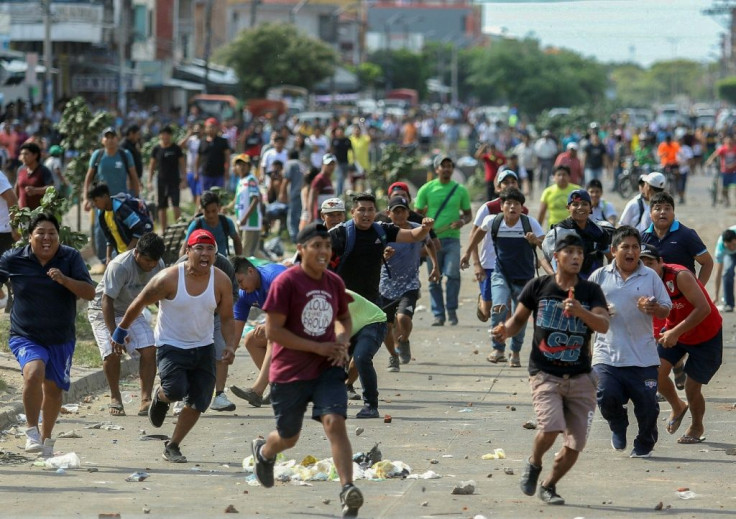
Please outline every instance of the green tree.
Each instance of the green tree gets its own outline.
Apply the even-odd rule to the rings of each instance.
[[[736,103],[736,76],[731,76],[721,80],[717,82],[716,86],[719,98],[724,100],[730,103]]]
[[[426,80],[430,77],[431,67],[424,59],[422,54],[403,49],[396,50],[379,50],[370,55],[368,61],[381,67],[383,71],[383,83],[384,87],[393,89],[406,88],[417,90],[421,99],[426,95]]]
[[[335,52],[328,44],[302,34],[291,24],[264,24],[255,28],[241,31],[231,43],[217,51],[213,60],[233,68],[239,76],[244,96],[249,97],[263,97],[270,86],[282,84],[292,84],[310,89],[313,85],[334,73],[337,57]]]

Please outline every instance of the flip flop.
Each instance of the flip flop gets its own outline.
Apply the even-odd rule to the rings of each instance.
[[[512,356],[509,360],[509,367],[516,368],[521,367],[520,359],[519,358],[515,358]]]
[[[705,436],[696,437],[692,436],[686,434],[686,435],[681,436],[677,441],[678,444],[696,444],[701,443],[706,440]]]
[[[147,416],[150,405],[150,404],[146,406],[138,411],[137,415],[140,416]]]
[[[485,315],[482,311],[480,306],[481,304],[481,296],[479,293],[478,297],[476,313],[477,318],[482,322],[487,322],[489,318],[489,317]]]
[[[110,415],[115,416],[126,416],[125,410],[123,405],[119,403],[112,403],[108,405],[109,413]]]
[[[669,434],[674,434],[679,428],[685,415],[689,409],[689,405],[686,405],[681,414],[676,417],[667,423],[666,429]]]

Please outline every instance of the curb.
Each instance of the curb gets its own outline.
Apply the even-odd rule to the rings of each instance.
[[[80,376],[71,382],[70,389],[63,393],[63,404],[79,401],[82,397],[101,390],[107,387],[107,381],[102,369],[77,368],[89,372]],[[17,415],[25,410],[22,401],[8,404],[0,410],[0,430],[5,430],[17,423]],[[138,374],[139,363],[137,359],[128,359],[121,362],[121,380],[126,377]]]

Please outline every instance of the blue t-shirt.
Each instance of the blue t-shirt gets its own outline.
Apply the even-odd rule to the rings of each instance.
[[[419,289],[421,285],[419,278],[418,270],[421,258],[421,252],[424,242],[397,243],[393,242],[386,244],[395,250],[394,255],[382,267],[381,271],[379,289],[382,297],[393,300],[397,299],[410,290]],[[421,227],[417,224],[409,222],[412,228]]]
[[[50,346],[64,344],[75,340],[76,296],[69,290],[49,277],[47,272],[53,268],[57,268],[67,277],[95,285],[79,252],[71,247],[60,245],[56,255],[43,266],[32,253],[30,245],[6,251],[0,259],[0,283],[10,281],[15,297],[11,313],[10,335],[23,337],[45,346]]]
[[[92,154],[88,168],[93,168],[99,154],[103,154],[98,166],[96,174],[96,182],[104,182],[108,185],[111,196],[121,193],[127,193],[127,181],[129,173],[128,168],[134,166],[134,160],[130,152],[120,147],[114,155],[109,156],[104,149],[97,150]],[[119,154],[126,154],[128,169],[125,166],[126,163]]]
[[[218,215],[218,223],[216,227],[210,227],[207,223],[204,217],[197,217],[189,225],[184,241],[185,243],[192,232],[197,229],[204,229],[212,233],[216,241],[219,253],[221,254],[228,255],[229,247],[228,238],[236,234],[234,222],[228,217],[222,215]],[[223,220],[227,225],[227,229],[224,229],[222,224]],[[201,225],[197,222],[201,220]]]
[[[239,321],[247,321],[251,307],[256,307],[261,308],[264,304],[266,300],[270,286],[277,276],[287,270],[286,266],[279,264],[268,264],[256,267],[261,277],[261,284],[260,288],[253,292],[248,293],[241,289],[238,292],[238,298],[234,306],[234,318]]]
[[[680,265],[695,273],[695,257],[707,252],[707,248],[695,231],[683,225],[675,219],[666,235],[660,240],[655,232],[653,224],[642,234],[642,243],[650,244],[657,247],[664,262],[666,263]]]

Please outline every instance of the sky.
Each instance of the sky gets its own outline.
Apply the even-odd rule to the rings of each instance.
[[[677,58],[684,58],[702,62],[717,60],[720,53],[720,36],[725,30],[721,24],[724,20],[704,15],[700,11],[716,3],[708,0],[584,0],[535,2],[519,1],[511,3],[494,0],[481,0],[484,6],[484,31],[498,32],[502,30],[509,36],[520,37],[531,35],[540,40],[542,45],[564,47],[605,62],[633,61],[647,67],[655,62]]]

